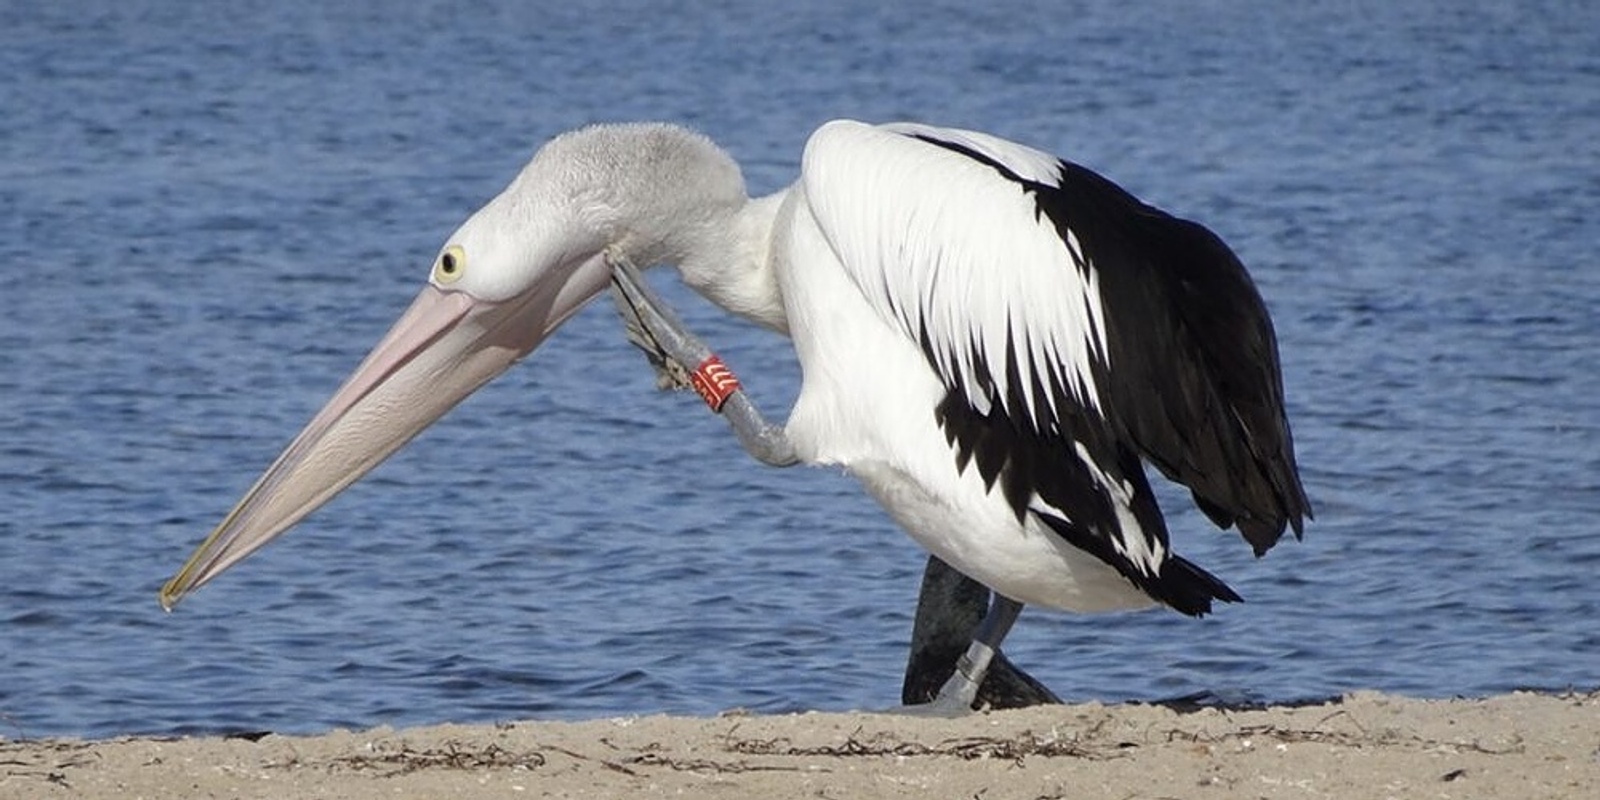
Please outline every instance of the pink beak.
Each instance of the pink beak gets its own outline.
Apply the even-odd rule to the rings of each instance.
[[[170,611],[182,598],[271,541],[367,473],[455,405],[531,351],[585,303],[604,289],[611,273],[603,255],[593,255],[572,270],[558,270],[526,292],[508,301],[495,303],[477,300],[462,292],[427,287],[339,389],[286,448],[159,593],[162,606]]]

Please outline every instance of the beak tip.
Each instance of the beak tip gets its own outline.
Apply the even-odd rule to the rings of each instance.
[[[175,579],[165,584],[158,595],[158,601],[163,611],[171,613],[187,592],[176,585],[177,581]]]

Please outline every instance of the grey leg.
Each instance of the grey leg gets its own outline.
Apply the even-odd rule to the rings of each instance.
[[[799,462],[781,427],[768,423],[734,378],[706,344],[689,332],[644,280],[636,267],[622,259],[612,258],[613,288],[619,312],[629,328],[629,338],[646,353],[665,387],[693,386],[714,410],[726,417],[742,445],[756,459],[772,466],[790,466]],[[935,714],[953,715],[969,713],[993,662],[995,670],[992,695],[1009,699],[990,703],[998,708],[1059,701],[1041,684],[1012,666],[997,650],[1022,608],[1022,604],[997,595],[957,667],[931,704],[914,707]],[[918,617],[920,627],[926,612],[933,626],[947,628],[956,623],[960,606],[982,606],[987,590],[931,558]],[[935,565],[943,568],[969,587],[935,579]],[[950,594],[950,604],[930,602],[931,595]],[[975,597],[959,593],[974,587],[983,593]],[[914,670],[908,667],[908,688]]]
[[[651,360],[663,373],[671,373],[670,368],[663,367],[661,357],[680,366],[695,388],[712,408],[727,419],[744,448],[757,460],[772,466],[790,466],[800,462],[781,427],[769,423],[749,399],[734,376],[705,344],[686,329],[667,305],[656,295],[633,265],[620,259],[612,259],[613,285],[620,296],[619,309],[631,328],[636,322],[643,334],[634,341],[649,354],[656,351]]]
[[[968,648],[989,608],[992,593],[987,587],[967,577],[934,556],[928,556],[912,632],[911,646],[903,684],[901,702],[908,706],[931,703],[955,670],[958,660]],[[1049,688],[1014,664],[998,648],[986,674],[980,682],[974,703],[977,708],[1007,709],[1062,702]]]
[[[934,714],[954,716],[969,713],[991,663],[998,651],[1000,644],[1022,611],[1024,604],[996,593],[989,610],[967,650],[957,662],[955,671],[927,709]]]

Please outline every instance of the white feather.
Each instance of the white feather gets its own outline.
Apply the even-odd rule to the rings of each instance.
[[[990,399],[979,385],[980,357],[1002,410],[1034,420],[1057,418],[1059,408],[1036,409],[1032,381],[1049,387],[1051,374],[1087,409],[1101,408],[1092,364],[1105,366],[1104,313],[1092,267],[1084,270],[1047,216],[1039,215],[1035,198],[988,166],[949,150],[907,138],[909,132],[954,141],[1000,162],[1017,174],[1040,182],[1057,180],[1059,163],[1044,153],[980,134],[907,125],[876,128],[853,122],[832,122],[817,130],[806,146],[801,177],[811,209],[857,287],[881,316],[893,321],[915,340],[926,328],[938,372],[949,383],[959,382],[981,413]],[[1023,387],[1010,387],[1006,370],[1008,341],[1014,345]],[[1012,388],[1022,397],[1023,409],[1008,407]]]

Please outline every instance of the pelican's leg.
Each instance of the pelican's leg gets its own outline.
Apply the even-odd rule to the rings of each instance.
[[[635,267],[624,259],[612,258],[613,284],[623,298],[618,310],[636,320],[650,341],[640,345],[648,351],[654,349],[687,372],[695,388],[712,408],[727,419],[744,448],[757,460],[772,466],[791,466],[799,462],[782,428],[768,422],[749,399],[732,374],[708,346],[687,330],[672,311],[652,290]]]
[[[930,555],[927,560],[912,632],[911,648],[902,689],[901,702],[908,706],[930,703],[955,670],[958,660],[967,649],[987,613],[992,595],[988,588]],[[1049,688],[1014,664],[997,648],[986,674],[980,682],[974,704],[980,708],[1004,709],[1062,702]]]
[[[964,715],[971,712],[973,702],[1002,641],[1022,611],[1022,603],[995,593],[989,609],[967,650],[957,662],[955,672],[941,688],[937,696],[926,708],[926,712],[946,716]]]
[[[668,385],[694,385],[714,411],[726,417],[744,448],[759,461],[774,466],[790,466],[799,462],[782,428],[767,422],[711,349],[690,332],[648,285],[635,265],[616,257],[611,262],[619,310],[629,328],[630,338],[645,351]],[[993,663],[996,672],[991,704],[997,707],[1014,707],[1059,701],[1048,689],[998,654],[999,645],[1020,613],[1023,604],[996,594],[966,652],[956,661],[956,669],[930,704],[906,707],[918,712],[951,716],[968,713]],[[931,630],[958,624],[964,605],[982,604],[988,590],[931,557],[918,610],[918,626]],[[911,702],[910,687],[920,667],[915,651],[908,667],[904,701]]]

